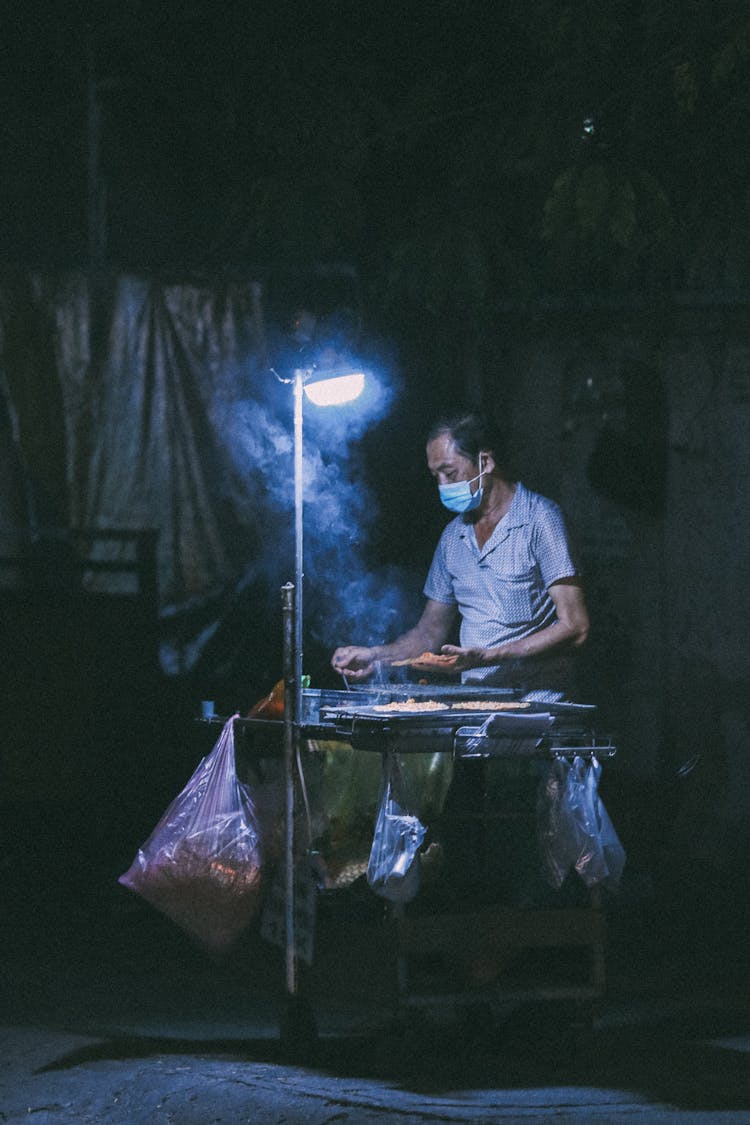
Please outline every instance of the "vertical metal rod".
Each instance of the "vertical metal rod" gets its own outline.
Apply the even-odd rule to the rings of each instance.
[[[295,586],[288,582],[281,588],[283,628],[283,663],[285,690],[284,695],[284,765],[285,787],[285,846],[284,850],[285,868],[285,941],[286,987],[289,997],[296,994],[296,975],[294,913],[294,770],[296,727],[294,710],[295,706],[294,676],[295,658],[294,646],[295,623],[294,618]]]
[[[303,443],[303,372],[297,369],[294,379],[294,498],[295,520],[295,628],[294,632],[295,720],[298,730],[302,715],[303,633]]]
[[[302,708],[303,542],[303,371],[297,370],[294,378],[294,510],[295,572],[293,585],[288,583],[282,588],[284,626],[284,674],[285,684],[284,729],[285,788],[286,794],[285,819],[285,930],[286,984],[288,996],[295,996],[297,985],[296,961],[294,859],[295,762],[298,757]]]

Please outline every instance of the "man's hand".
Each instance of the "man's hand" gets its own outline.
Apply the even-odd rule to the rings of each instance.
[[[363,680],[370,676],[375,670],[376,656],[376,650],[371,648],[355,646],[346,646],[336,649],[332,657],[331,664],[334,670],[352,680]]]
[[[480,648],[464,648],[448,644],[446,644],[441,647],[442,654],[456,657],[456,662],[451,671],[463,671],[471,668],[487,666],[490,662],[488,659],[488,650]]]

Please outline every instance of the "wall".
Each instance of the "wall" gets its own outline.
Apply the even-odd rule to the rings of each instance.
[[[582,547],[593,626],[587,662],[589,688],[618,744],[617,769],[631,781],[630,797],[644,803],[644,817],[673,823],[675,861],[729,874],[743,865],[748,843],[750,792],[743,781],[749,744],[746,700],[750,699],[747,575],[750,563],[750,305],[735,301],[695,302],[685,299],[665,310],[641,307],[548,308],[520,318],[509,328],[508,369],[487,383],[499,417],[511,414],[521,480],[561,502]]]

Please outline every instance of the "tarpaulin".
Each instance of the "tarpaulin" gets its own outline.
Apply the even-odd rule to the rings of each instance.
[[[175,285],[127,275],[93,281],[82,273],[53,278],[20,272],[0,278],[0,425],[8,438],[0,452],[0,554],[70,528],[156,530],[159,607],[179,607],[239,582],[260,542],[256,498],[263,488],[261,468],[238,447],[254,438],[247,404],[263,400],[269,382],[258,286],[254,281]],[[115,571],[96,575],[97,590],[118,592]],[[122,548],[107,541],[93,548],[110,558]]]

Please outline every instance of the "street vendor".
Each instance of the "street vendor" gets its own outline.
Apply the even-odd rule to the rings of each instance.
[[[438,421],[426,435],[427,466],[437,484],[442,504],[456,515],[441,534],[424,587],[425,607],[417,624],[390,643],[369,647],[350,645],[337,648],[332,657],[332,668],[354,681],[369,678],[379,663],[407,662],[427,652],[441,655],[454,673],[461,673],[464,682],[484,685],[556,690],[568,695],[572,691],[575,653],[588,638],[589,618],[578,567],[574,561],[562,512],[555,502],[528,489],[510,472],[501,437],[489,420],[471,412]],[[457,619],[460,623],[459,644],[451,644]]]

